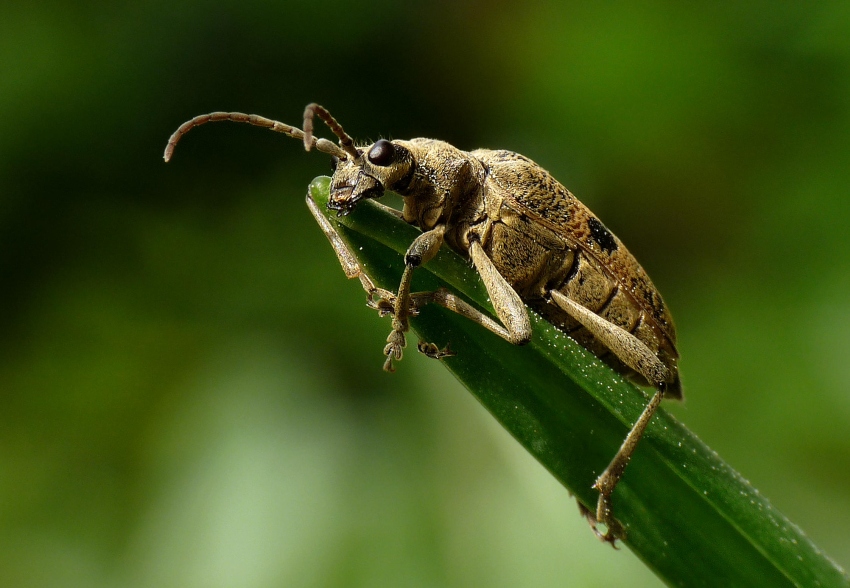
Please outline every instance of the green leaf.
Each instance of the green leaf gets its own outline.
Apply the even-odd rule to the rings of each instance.
[[[662,408],[653,418],[613,498],[615,516],[627,527],[625,543],[667,584],[679,586],[850,586],[850,578],[739,474]],[[533,340],[524,347],[513,346],[481,327],[445,309],[426,307],[411,323],[418,337],[442,347],[450,342],[457,355],[441,361],[474,394],[493,416],[585,506],[595,507],[597,495],[591,485],[616,452],[629,429],[649,400],[645,394],[532,311]],[[346,218],[329,217],[368,273],[383,288],[396,290],[402,270],[402,255],[419,231],[367,201]],[[414,290],[429,290],[445,285],[492,313],[483,284],[468,262],[445,247],[436,258],[415,273]],[[317,203],[324,211],[328,196],[329,178],[316,178],[310,188]]]

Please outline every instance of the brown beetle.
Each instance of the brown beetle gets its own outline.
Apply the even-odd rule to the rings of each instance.
[[[401,359],[410,317],[424,304],[435,303],[473,320],[513,344],[522,345],[532,337],[526,304],[609,364],[641,385],[651,385],[657,390],[608,467],[593,484],[600,494],[595,514],[580,506],[599,538],[612,543],[624,532],[612,513],[610,499],[648,423],[664,396],[682,399],[675,330],[668,308],[640,265],[617,238],[591,212],[545,170],[526,157],[506,150],[462,151],[445,142],[421,138],[408,141],[382,139],[369,146],[358,147],[326,109],[311,103],[304,112],[304,130],[255,115],[220,112],[199,116],[181,125],[169,140],[164,156],[167,162],[182,135],[204,123],[228,120],[261,126],[304,141],[305,149],[315,148],[334,157],[334,170],[328,207],[345,216],[363,199],[381,197],[387,189],[404,197],[403,211],[388,210],[424,231],[412,242],[405,255],[405,270],[396,293],[376,287],[308,193],[307,205],[332,245],[348,278],[359,278],[368,295],[371,308],[392,316],[392,330],[386,342],[384,369],[393,372],[393,361]],[[448,290],[410,294],[412,271],[433,258],[444,243],[470,260],[481,277],[495,309],[498,322]],[[322,119],[338,138],[339,144],[313,137],[313,117]],[[453,354],[428,343],[420,343],[419,350],[438,358]],[[608,527],[604,532],[597,528],[598,522]]]

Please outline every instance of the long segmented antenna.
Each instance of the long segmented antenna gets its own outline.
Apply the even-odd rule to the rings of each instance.
[[[313,120],[314,116],[318,116],[330,129],[338,138],[342,149],[354,159],[359,158],[360,154],[354,146],[352,138],[346,133],[342,127],[330,113],[327,109],[316,103],[311,103],[305,108],[304,115],[304,139],[305,149],[309,151],[313,142]]]
[[[164,159],[166,163],[172,158],[175,147],[182,137],[192,129],[198,126],[211,122],[230,121],[250,124],[285,134],[296,139],[303,139],[308,152],[313,147],[322,152],[343,159],[347,159],[347,150],[344,150],[331,141],[310,136],[300,129],[261,116],[236,112],[216,112],[198,116],[184,123],[171,135],[164,152]]]

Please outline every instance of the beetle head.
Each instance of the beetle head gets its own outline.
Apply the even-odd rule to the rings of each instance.
[[[334,168],[328,208],[342,215],[346,215],[352,211],[360,200],[371,198],[379,198],[384,195],[385,189],[392,189],[404,183],[412,168],[412,157],[409,150],[397,143],[382,139],[363,149],[357,149],[357,156],[333,157],[332,163]]]
[[[356,148],[351,138],[327,110],[314,102],[306,107],[304,115],[304,144],[308,151],[314,143],[313,132],[313,117],[318,116],[339,139],[339,153],[332,153],[332,163],[334,170],[328,207],[341,215],[348,215],[360,200],[371,198],[380,198],[386,189],[403,182],[412,168],[412,157],[409,151],[399,143],[381,139],[366,148]]]

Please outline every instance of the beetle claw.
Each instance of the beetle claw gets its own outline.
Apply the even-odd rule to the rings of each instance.
[[[579,512],[587,521],[592,531],[601,542],[608,543],[615,549],[619,549],[615,542],[625,535],[624,529],[614,518],[609,521],[600,521],[606,526],[607,530],[603,533],[599,528],[599,521],[595,513],[577,500]]]

